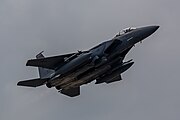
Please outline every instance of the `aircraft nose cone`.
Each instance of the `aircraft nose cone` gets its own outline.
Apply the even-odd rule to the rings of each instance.
[[[146,29],[150,32],[148,33],[152,33],[151,34],[155,32],[159,27],[160,26],[148,26]]]
[[[159,27],[160,26],[146,26],[148,27],[144,27],[141,29],[145,32],[143,32],[145,36],[143,37],[147,37],[154,33]]]
[[[159,27],[160,26],[145,26],[147,27],[142,27],[137,29],[136,34],[136,36],[137,40],[136,38],[135,43],[139,42],[140,41],[141,41],[149,36],[155,32]]]
[[[154,26],[156,32],[156,30],[161,26]]]

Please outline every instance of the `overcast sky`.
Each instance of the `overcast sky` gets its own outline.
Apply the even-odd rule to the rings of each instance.
[[[180,40],[179,36],[180,30],[180,17],[179,13],[180,9],[178,0],[100,0],[78,0],[74,1],[64,0],[0,0],[0,77],[0,120],[73,120],[163,120],[180,120],[180,71],[180,46],[179,48]],[[37,88],[16,87],[16,85],[19,80],[29,79],[38,77],[37,69],[32,67],[25,66],[27,60],[35,57],[35,55],[43,50],[45,55],[49,56],[67,53],[79,50],[86,50],[99,43],[112,38],[117,32],[124,28],[132,26],[145,26],[147,25],[160,25],[160,27],[153,35],[148,38],[141,44],[136,45],[128,54],[126,60],[133,58],[135,63],[130,69],[123,74],[123,81],[107,85],[108,84],[95,85],[92,83],[81,87],[81,95],[75,98],[70,98],[58,93],[54,88],[49,89],[44,86]]]

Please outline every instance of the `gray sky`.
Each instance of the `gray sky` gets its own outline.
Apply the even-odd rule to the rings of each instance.
[[[180,83],[179,76],[180,65],[179,46],[180,16],[178,12],[180,11],[178,0],[112,0],[77,0],[75,1],[63,0],[0,0],[0,53],[1,57],[0,72],[1,79],[0,90],[0,120],[47,120],[51,119],[56,120],[135,120],[179,120],[180,116]],[[82,86],[81,95],[75,98],[70,98],[60,94],[54,89],[49,89],[43,86],[36,89],[32,88],[18,87],[16,85],[19,80],[34,78],[38,77],[37,70],[38,69],[24,66],[27,60],[33,58],[39,52],[44,50],[46,56],[56,55],[70,52],[78,50],[84,50],[111,38],[121,29],[132,26],[144,26],[147,25],[161,25],[160,29],[141,44],[136,45],[127,56],[127,60],[133,58],[135,63],[128,71],[123,74],[123,81],[111,84],[94,85],[94,82],[88,85]]]

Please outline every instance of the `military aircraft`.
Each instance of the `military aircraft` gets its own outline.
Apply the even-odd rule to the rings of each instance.
[[[125,29],[121,31],[114,37],[110,40],[104,42],[88,50],[84,51],[80,51],[73,53],[55,56],[49,57],[44,57],[42,52],[37,55],[35,59],[28,60],[26,66],[31,66],[38,67],[39,71],[39,78],[30,80],[20,81],[17,84],[18,86],[37,87],[45,84],[49,88],[54,87],[61,93],[68,96],[73,97],[80,95],[80,86],[91,82],[96,80],[95,84],[106,83],[110,83],[122,80],[121,74],[131,67],[135,63],[131,60],[125,62],[123,61],[126,55],[135,44],[141,41],[155,32],[160,26],[147,26],[145,27],[141,27],[137,28],[131,27]]]

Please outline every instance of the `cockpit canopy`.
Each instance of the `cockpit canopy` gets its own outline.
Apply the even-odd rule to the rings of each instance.
[[[117,37],[129,32],[136,29],[135,27],[130,27],[126,28],[122,30],[118,33],[117,33],[115,37]]]

